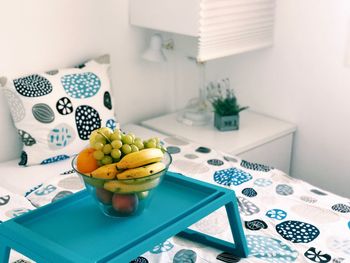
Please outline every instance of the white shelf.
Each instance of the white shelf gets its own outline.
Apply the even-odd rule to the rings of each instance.
[[[180,34],[196,38],[196,42],[198,51],[196,56],[198,61],[204,61],[273,46],[273,40],[274,18],[276,0],[224,0],[224,1],[212,0],[130,0],[130,23],[136,26]]]

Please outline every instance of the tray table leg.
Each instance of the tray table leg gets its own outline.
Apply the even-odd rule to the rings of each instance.
[[[235,201],[231,201],[225,205],[226,210],[228,217],[229,222],[233,237],[235,246],[235,255],[242,257],[247,257],[249,253],[246,240],[242,226],[242,224],[237,204],[237,202]],[[235,199],[236,200],[236,196]]]
[[[243,258],[247,257],[249,253],[239,213],[238,207],[236,201],[230,201],[229,203],[225,204],[225,206],[233,238],[234,243],[219,239],[190,229],[186,229],[176,235],[178,236],[216,248],[223,251],[231,253],[236,256]],[[236,200],[235,195],[233,200]]]
[[[0,245],[0,263],[8,263],[9,259],[10,251],[10,247],[6,246],[5,244],[1,242]]]

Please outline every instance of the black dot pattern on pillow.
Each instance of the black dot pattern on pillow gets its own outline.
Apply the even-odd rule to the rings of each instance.
[[[24,166],[26,165],[28,161],[28,157],[26,152],[24,151],[22,151],[20,159],[20,162],[17,164]]]
[[[107,91],[105,92],[104,93],[104,106],[109,109],[111,110],[112,108],[112,101],[110,93]]]
[[[36,74],[25,77],[16,79],[13,82],[16,89],[18,93],[26,97],[38,97],[46,95],[53,91],[52,90],[52,84],[45,78],[39,75]]]
[[[18,133],[24,145],[29,146],[30,146],[36,143],[36,141],[30,134],[25,131],[18,129]]]
[[[76,109],[75,118],[76,125],[79,137],[83,140],[88,140],[90,135],[92,131],[101,127],[101,120],[98,112],[93,108],[87,105],[83,105],[81,106],[80,106]]]

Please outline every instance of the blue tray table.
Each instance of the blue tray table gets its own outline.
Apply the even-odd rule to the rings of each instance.
[[[38,262],[58,262],[62,263],[69,262],[89,263],[94,262],[112,262],[119,263],[128,262],[151,249],[156,245],[175,235],[181,236],[197,242],[200,242],[244,258],[249,254],[240,218],[235,195],[233,191],[186,177],[180,174],[168,172],[160,186],[155,191],[149,207],[141,215],[127,218],[109,218],[101,213],[90,195],[84,190],[54,203],[37,209],[6,222],[0,225],[0,263],[8,262],[10,247]],[[234,243],[228,242],[186,228],[223,206],[225,206],[233,237]]]

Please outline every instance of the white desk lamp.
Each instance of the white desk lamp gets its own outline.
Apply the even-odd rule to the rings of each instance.
[[[163,51],[163,48],[166,49],[170,50],[174,49],[174,43],[172,39],[168,40],[169,41],[164,42],[162,36],[159,34],[155,34],[151,37],[150,41],[149,46],[144,52],[141,57],[145,60],[153,62],[165,62],[167,59]]]
[[[199,97],[191,99],[188,103],[185,109],[178,113],[178,121],[188,125],[204,125],[208,123],[211,119],[210,107],[206,99],[205,88],[205,62],[198,62],[196,58],[188,57],[188,58],[196,63],[198,67],[199,77]],[[173,50],[174,48],[174,41],[171,39],[164,41],[161,35],[157,33],[153,35],[150,40],[148,48],[143,52],[142,57],[144,60],[152,62],[163,62],[168,61],[162,49]]]

